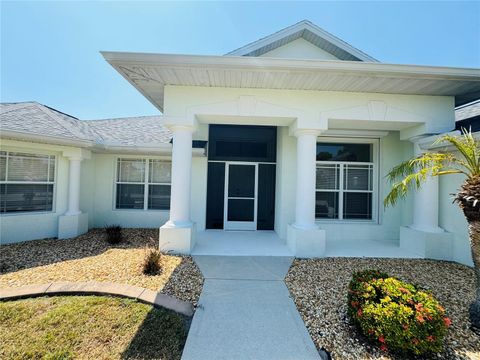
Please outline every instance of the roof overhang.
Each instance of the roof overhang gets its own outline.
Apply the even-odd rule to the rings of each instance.
[[[164,103],[164,89],[166,85],[214,87],[328,91],[447,96],[455,96],[456,107],[480,97],[480,68],[458,68],[391,64],[351,61],[301,60],[254,57],[185,55],[118,52],[101,52],[105,59],[128,81],[162,112]]]
[[[124,145],[112,143],[95,143],[91,141],[84,141],[52,136],[47,136],[40,134],[31,133],[2,129],[0,138],[20,141],[63,146],[86,148],[96,153],[132,154],[145,154],[171,156],[172,152],[172,144],[170,143],[151,145],[153,144]],[[205,156],[205,147],[200,148],[192,148],[192,156],[197,157]]]

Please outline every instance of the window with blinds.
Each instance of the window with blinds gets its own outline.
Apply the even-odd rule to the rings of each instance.
[[[374,168],[372,144],[365,144],[317,143],[316,191],[316,201],[315,214],[318,219],[330,219],[373,220],[374,204],[373,198],[375,186],[374,175]]]
[[[119,158],[117,162],[116,191],[116,209],[166,210],[170,209],[171,175],[171,162],[163,160],[151,159],[125,159]]]
[[[28,212],[41,211],[53,211],[53,203],[55,179],[55,156],[51,155],[43,155],[24,153],[0,151],[0,213]]]

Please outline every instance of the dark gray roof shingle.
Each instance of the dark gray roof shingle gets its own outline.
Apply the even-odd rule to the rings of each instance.
[[[26,102],[22,103],[0,103],[0,131],[8,131],[62,138],[70,140],[85,140],[104,145],[115,146],[130,146],[135,147],[153,145],[161,143],[169,143],[172,137],[171,132],[162,124],[162,116],[150,116],[97,120],[81,120],[36,102]]]

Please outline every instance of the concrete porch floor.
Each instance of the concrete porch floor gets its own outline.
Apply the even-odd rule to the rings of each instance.
[[[192,252],[194,256],[202,255],[219,256],[283,256],[290,257],[294,255],[286,244],[285,240],[281,239],[275,231],[235,231],[213,230],[207,230],[196,233],[196,244]],[[351,239],[339,240],[327,240],[325,257],[372,257],[395,258],[422,258],[418,254],[401,248],[397,241],[352,240]]]
[[[293,254],[283,240],[273,231],[235,231],[213,230],[208,230],[196,233],[196,244],[191,255],[208,255],[231,256],[293,256]]]

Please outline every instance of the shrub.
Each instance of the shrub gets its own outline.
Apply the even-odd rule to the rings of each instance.
[[[107,236],[106,238],[108,243],[111,244],[117,244],[121,242],[122,238],[122,230],[121,226],[117,225],[109,225],[105,227],[105,231]]]
[[[354,323],[365,336],[384,351],[390,350],[402,353],[411,353],[418,355],[434,352],[441,352],[443,345],[443,341],[451,320],[445,316],[445,310],[430,293],[419,290],[413,285],[401,281],[376,270],[367,270],[354,274],[349,285],[348,302],[348,312]]]
[[[156,275],[161,274],[162,270],[162,262],[161,264],[162,257],[162,252],[154,248],[150,248],[145,251],[146,252],[143,264],[142,269],[143,274],[148,275]]]

